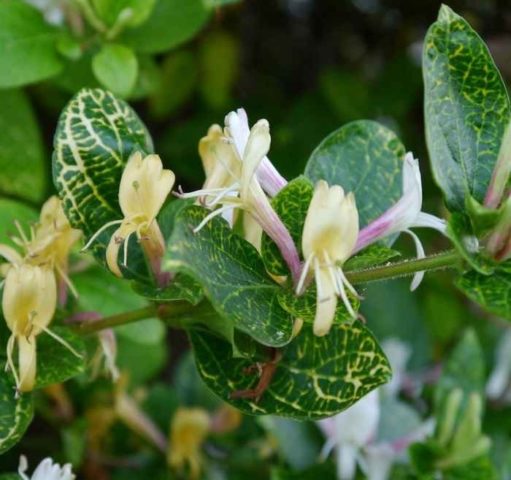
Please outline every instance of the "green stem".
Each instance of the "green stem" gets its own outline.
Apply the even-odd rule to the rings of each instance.
[[[412,275],[418,272],[449,268],[453,268],[459,265],[462,260],[457,251],[450,250],[445,252],[433,255],[420,259],[405,260],[363,270],[355,271],[345,272],[347,279],[353,284],[358,284],[381,280],[389,279]]]
[[[421,259],[413,259],[384,265],[363,270],[345,272],[347,278],[353,284],[357,284],[412,275],[420,271],[426,271],[457,267],[462,260],[459,254],[454,250],[444,252]],[[96,321],[86,322],[76,328],[77,332],[81,335],[88,335],[102,330],[127,324],[153,317],[158,317],[179,328],[181,319],[191,312],[198,313],[197,308],[186,302],[181,301],[159,305],[151,305],[140,309],[111,316]]]

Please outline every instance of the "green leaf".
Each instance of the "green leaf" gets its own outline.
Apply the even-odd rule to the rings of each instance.
[[[271,480],[318,480],[316,479],[333,480],[336,476],[336,465],[331,461],[325,461],[300,471],[293,471],[281,467],[272,469],[271,474]]]
[[[0,480],[20,480],[20,476],[16,473],[11,473],[13,474],[6,474],[0,475]]]
[[[290,233],[301,255],[301,240],[304,223],[308,208],[313,195],[313,184],[306,178],[301,176],[288,183],[272,200],[272,206]],[[261,254],[266,267],[268,271],[275,275],[289,275],[289,269],[280,252],[277,246],[267,235],[263,233],[261,248]]]
[[[61,383],[81,373],[85,370],[85,366],[86,354],[84,342],[78,335],[72,332],[69,328],[56,326],[57,327],[50,327],[52,332],[57,335],[71,346],[82,357],[79,358],[67,348],[56,340],[47,334],[43,333],[37,337],[37,363],[36,388],[40,388],[57,383]]]
[[[136,57],[131,48],[118,44],[105,44],[97,54],[93,57],[92,64],[93,71],[96,77],[103,86],[117,95],[122,97],[126,97],[130,94],[134,87],[136,82],[138,71],[138,62]]]
[[[477,271],[485,275],[491,274],[495,269],[495,262],[490,258],[484,255],[479,246],[478,238],[475,233],[469,218],[464,213],[458,212],[454,212],[448,221],[447,234],[454,245],[465,261],[473,268]]]
[[[324,179],[331,185],[341,185],[346,192],[354,192],[359,214],[360,227],[364,227],[379,216],[391,206],[401,197],[402,189],[402,164],[405,152],[404,147],[394,132],[374,121],[362,120],[349,123],[327,136],[312,153],[306,166],[305,175],[314,182]]]
[[[148,300],[159,303],[172,302],[172,301],[185,300],[193,305],[197,305],[201,301],[203,297],[202,289],[200,284],[187,275],[181,274],[177,274],[172,280],[170,284],[162,289],[149,284],[137,282],[133,282],[132,285],[134,291]]]
[[[242,238],[232,232],[227,223],[222,218],[214,218],[196,234],[192,230],[208,215],[208,210],[200,207],[192,206],[183,209],[177,214],[174,229],[168,243],[168,249],[163,265],[167,270],[183,272],[191,276],[202,285],[206,296],[218,312],[226,321],[265,345],[274,346],[283,346],[291,339],[293,318],[279,306],[277,298],[280,287],[267,275],[264,265],[255,248]]]
[[[23,90],[0,90],[0,109],[3,113],[0,117],[0,183],[0,193],[6,194],[34,202],[41,202],[46,192],[47,178],[45,156],[40,129],[29,100]]]
[[[138,52],[155,54],[167,51],[187,41],[197,34],[209,18],[210,12],[205,6],[202,0],[188,0],[184,2],[180,0],[158,0],[148,20],[138,27],[127,31],[120,37],[121,41]]]
[[[26,3],[16,0],[5,0],[0,3],[0,88],[16,87],[40,81],[55,75],[61,70],[62,64],[57,52],[55,44],[57,40],[59,32],[45,22],[40,12]]]
[[[212,32],[201,44],[200,54],[201,72],[200,91],[204,99],[209,106],[216,109],[221,109],[226,107],[231,100],[231,91],[239,73],[240,59],[239,47],[237,38],[224,32]]]
[[[375,388],[389,380],[391,372],[389,364],[383,352],[369,330],[358,322],[352,325],[334,325],[328,335],[321,337],[314,336],[310,328],[303,328],[299,335],[287,346],[281,350],[282,355],[270,384],[258,401],[246,399],[232,399],[231,395],[234,391],[254,388],[258,381],[258,374],[247,374],[246,369],[258,362],[269,360],[260,355],[252,360],[233,358],[231,345],[210,333],[191,331],[190,336],[199,372],[208,386],[220,397],[245,413],[253,415],[264,415],[271,414],[305,420],[314,420],[334,415],[347,408]]]
[[[152,115],[159,119],[164,118],[172,114],[190,100],[196,88],[199,72],[196,56],[190,51],[181,50],[173,52],[166,56],[161,65],[161,69],[158,81],[158,87],[154,90],[149,98],[149,104]],[[186,77],[186,81],[182,80]]]
[[[511,320],[511,304],[509,300],[511,293],[511,267],[508,261],[498,267],[492,275],[485,275],[473,270],[465,273],[456,279],[456,286],[466,295],[472,300],[480,305],[489,312],[504,318]]]
[[[155,0],[92,0],[92,3],[99,18],[105,22],[109,26],[113,26],[119,18],[120,14],[124,17],[123,23],[127,25],[136,26],[147,20],[151,13],[155,4]]]
[[[465,20],[445,5],[440,8],[438,19],[430,28],[424,43],[423,65],[425,88],[425,117],[427,142],[435,179],[444,193],[448,207],[452,210],[463,210],[466,196],[470,193],[479,203],[483,201],[497,157],[502,137],[510,116],[510,104],[504,83],[485,44]]]
[[[61,114],[54,139],[53,174],[54,181],[68,218],[73,227],[83,230],[87,238],[93,234],[107,222],[123,218],[118,203],[118,193],[120,180],[125,164],[132,152],[139,150],[150,154],[153,150],[152,141],[144,125],[134,111],[123,101],[116,98],[108,92],[98,89],[83,89],[72,99]]]
[[[0,375],[0,454],[8,450],[13,446],[21,439],[32,420],[33,416],[33,398],[31,394],[22,394],[17,400],[15,397],[15,390],[5,374]]]
[[[480,344],[474,331],[469,329],[465,333],[460,341],[449,357],[443,369],[435,391],[435,402],[438,407],[443,403],[447,395],[454,389],[458,388],[462,390],[467,398],[470,393],[474,392],[482,395],[484,391],[485,375],[485,369],[484,356]]]
[[[444,472],[443,479],[446,480],[497,480],[499,477],[488,456],[483,456],[468,463],[468,464],[457,467]]]
[[[292,289],[282,289],[278,295],[278,301],[282,308],[288,312],[295,318],[299,318],[305,322],[310,323],[314,322],[317,305],[317,290],[315,284],[311,284],[302,295],[296,296]],[[334,322],[341,323],[352,323],[353,319],[342,301],[338,301],[334,319]],[[347,292],[348,297],[355,312],[360,308],[360,301]]]
[[[369,267],[383,264],[401,255],[398,251],[377,243],[369,246],[357,254],[346,261],[343,268],[345,272],[364,269]]]
[[[15,245],[11,239],[12,235],[17,236],[19,235],[14,222],[17,220],[26,233],[29,231],[29,226],[38,220],[38,213],[35,209],[20,202],[4,198],[0,198],[0,224],[2,227],[0,230],[0,243],[4,244],[4,243],[14,247]]]

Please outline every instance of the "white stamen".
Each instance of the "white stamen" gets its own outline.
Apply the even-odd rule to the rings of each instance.
[[[303,266],[299,280],[295,291],[297,295],[300,295],[303,289],[305,281],[307,277],[311,262],[313,260],[314,256],[314,252],[312,252],[306,260]]]
[[[114,225],[120,224],[124,221],[122,220],[116,220],[105,223],[93,236],[92,236],[86,244],[81,250],[82,251],[83,251],[87,250],[97,237],[105,230],[110,227]]]
[[[75,350],[70,344],[58,335],[53,332],[47,327],[42,327],[42,330],[49,335],[59,343],[69,350],[72,354],[81,359],[82,355]]]
[[[213,211],[209,214],[202,220],[198,226],[193,229],[193,233],[198,233],[210,220],[216,216],[217,216],[228,210],[233,208],[232,205],[227,205]]]

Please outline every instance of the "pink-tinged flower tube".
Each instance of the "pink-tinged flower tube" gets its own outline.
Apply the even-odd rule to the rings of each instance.
[[[505,130],[497,159],[487,191],[484,201],[484,206],[491,208],[497,208],[500,204],[506,189],[511,171],[511,122]]]
[[[202,156],[207,176],[205,188],[194,192],[180,194],[180,198],[199,198],[205,206],[213,209],[193,231],[198,232],[214,217],[229,212],[236,208],[240,209],[253,218],[277,245],[290,270],[293,280],[297,283],[301,270],[301,264],[295,244],[288,230],[273,208],[260,183],[256,172],[269,150],[271,142],[269,123],[265,120],[259,120],[250,131],[241,156],[234,146],[234,140],[230,135],[230,130],[226,126],[223,139],[218,138],[217,129],[210,129],[207,136],[201,142],[204,146],[208,145],[208,149],[204,148]],[[204,152],[215,156],[216,165],[212,167]],[[212,186],[213,175],[217,180]]]
[[[244,154],[250,134],[250,129],[246,112],[242,107],[234,111],[230,112],[225,118],[226,129],[231,137],[238,155],[242,158]],[[263,190],[271,197],[275,196],[281,189],[287,185],[287,179],[283,178],[265,154],[260,162],[256,171],[257,178]]]
[[[357,253],[369,245],[393,234],[404,232],[411,236],[415,243],[418,258],[425,258],[425,253],[421,241],[410,229],[424,227],[434,229],[445,235],[447,226],[445,220],[421,211],[422,205],[422,189],[421,176],[418,161],[410,151],[404,158],[403,171],[403,193],[401,199],[380,216],[361,230],[353,253]],[[425,272],[417,272],[414,277],[411,286],[412,290],[417,289],[423,278]]]

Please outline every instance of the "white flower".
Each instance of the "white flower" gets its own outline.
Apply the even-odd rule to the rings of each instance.
[[[53,462],[52,458],[46,458],[38,465],[30,478],[26,473],[28,467],[28,463],[26,457],[22,455],[20,458],[18,472],[22,480],[74,480],[77,478],[73,473],[71,464],[66,464],[62,467],[58,464]]]
[[[325,458],[335,447],[338,475],[338,480],[351,480],[355,478],[356,466],[360,459],[361,449],[373,439],[376,434],[380,416],[380,404],[377,390],[373,390],[345,411],[333,417],[318,422],[319,426],[328,435],[328,440],[323,449],[321,457]]]
[[[269,150],[271,141],[268,121],[263,119],[258,121],[247,134],[236,120],[240,118],[233,111],[225,118],[226,125],[223,138],[221,137],[219,127],[214,125],[208,130],[208,136],[202,139],[199,148],[207,177],[203,189],[193,192],[179,194],[183,198],[199,198],[205,206],[213,209],[193,231],[198,232],[215,216],[228,214],[230,219],[234,208],[240,209],[253,218],[277,245],[291,272],[293,278],[296,282],[300,273],[300,263],[297,250],[289,232],[272,207],[267,197],[256,173]]]
[[[353,253],[358,252],[370,244],[396,233],[404,232],[410,235],[414,240],[417,252],[417,258],[425,258],[425,253],[421,241],[410,229],[417,227],[426,227],[435,229],[444,234],[446,233],[446,221],[435,216],[421,211],[422,205],[422,191],[421,176],[418,161],[413,155],[410,151],[404,158],[403,171],[403,193],[400,200],[375,220],[361,230]],[[424,272],[415,273],[411,286],[412,290],[417,289],[423,278]]]
[[[346,291],[346,287],[355,297],[357,294],[344,275],[341,266],[350,256],[355,246],[359,230],[357,210],[353,193],[345,195],[342,187],[338,186],[329,187],[325,181],[321,180],[316,185],[312,199],[309,206],[304,225],[302,237],[302,246],[305,262],[296,290],[297,294],[301,293],[309,272],[313,272],[317,290],[317,301],[316,314],[313,327],[315,335],[325,335],[330,330],[335,314],[337,303],[337,296],[341,297],[348,311],[352,317],[356,316]]]

